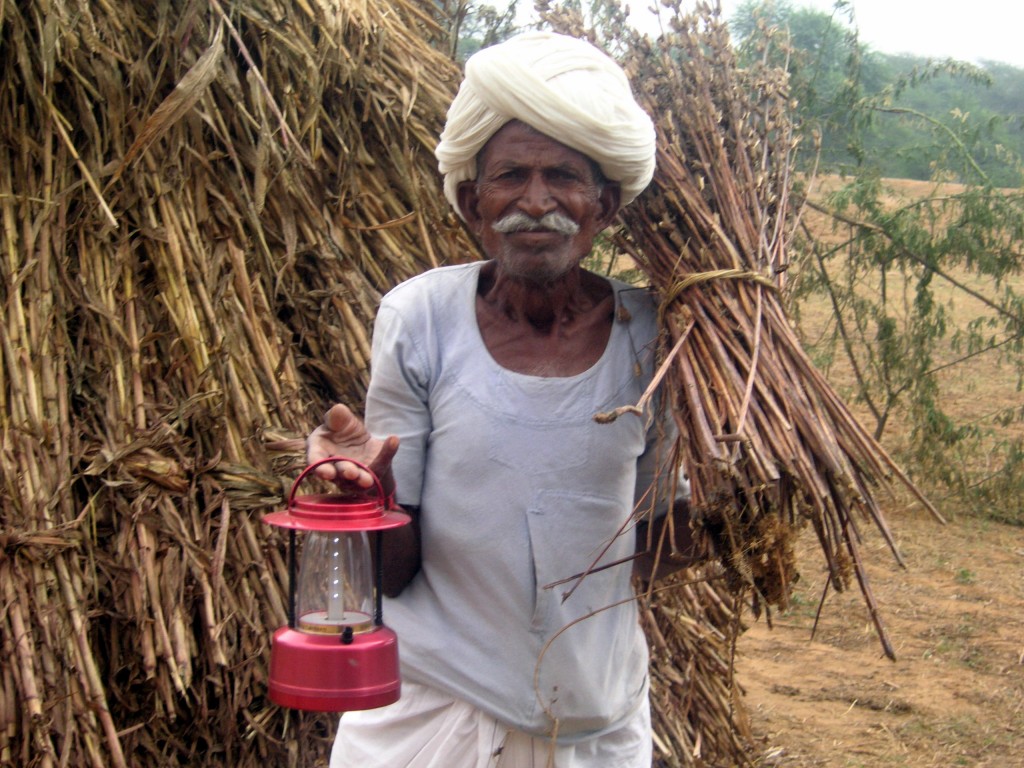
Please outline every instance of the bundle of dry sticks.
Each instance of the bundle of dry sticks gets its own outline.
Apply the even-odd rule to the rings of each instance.
[[[796,139],[785,71],[761,61],[741,67],[718,9],[705,6],[693,13],[684,13],[676,3],[667,31],[655,41],[622,24],[608,45],[622,51],[639,99],[656,121],[658,148],[656,177],[639,202],[624,210],[617,244],[632,256],[661,297],[662,375],[679,428],[681,461],[691,481],[694,524],[708,551],[721,561],[734,588],[749,587],[760,605],[785,607],[795,571],[792,550],[794,532],[808,523],[817,533],[834,588],[844,589],[855,575],[868,603],[886,653],[893,654],[868,585],[858,547],[858,517],[876,526],[899,558],[875,494],[897,479],[938,518],[934,508],[859,422],[809,360],[785,311],[785,278],[793,257],[790,238],[799,220],[802,206],[794,195]],[[554,23],[575,34],[585,32],[570,16],[551,16]]]

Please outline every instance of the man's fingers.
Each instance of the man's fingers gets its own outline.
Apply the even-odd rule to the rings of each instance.
[[[397,436],[393,435],[386,438],[383,442],[380,450],[373,462],[374,467],[383,471],[389,468],[398,449],[400,441]]]
[[[352,419],[352,412],[345,404],[336,404],[327,411],[324,417],[324,425],[329,431],[334,432],[340,431],[350,423]]]
[[[382,441],[373,439],[359,418],[345,404],[336,404],[325,413],[323,424],[315,429],[308,440],[307,457],[310,463],[333,456],[348,457],[352,459],[322,464],[315,469],[316,476],[340,485],[353,484],[363,489],[371,488],[375,484],[374,475],[381,479],[387,474],[399,444],[399,437],[391,436]],[[364,469],[354,461],[363,462],[370,470]]]
[[[338,403],[326,412],[323,425],[335,443],[342,444],[359,444],[366,441],[369,437],[361,420],[346,406]]]
[[[335,464],[336,468],[340,470],[340,476],[347,481],[355,484],[361,488],[366,489],[374,485],[374,477],[371,473],[352,463],[347,461],[342,461]]]
[[[335,462],[325,462],[315,468],[314,473],[318,477],[327,481],[336,481],[338,474]],[[310,463],[320,460],[328,458],[328,456],[323,456],[315,458],[311,456]]]
[[[320,478],[341,485],[348,483],[354,484],[363,489],[371,487],[374,483],[372,475],[350,461],[338,461],[321,463],[313,472]]]

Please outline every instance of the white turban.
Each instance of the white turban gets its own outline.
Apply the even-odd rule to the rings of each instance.
[[[508,121],[517,120],[596,161],[607,179],[621,183],[621,205],[629,204],[650,182],[655,166],[655,132],[650,118],[636,102],[626,75],[615,61],[586,41],[550,32],[527,32],[476,53],[466,61],[465,78],[448,111],[447,122],[435,152],[444,181],[444,194],[458,213],[457,191],[459,183],[477,178],[476,157],[487,141]]]

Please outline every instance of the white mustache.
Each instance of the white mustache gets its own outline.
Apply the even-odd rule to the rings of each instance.
[[[580,228],[578,224],[562,213],[554,211],[548,213],[539,218],[535,218],[518,210],[492,224],[492,229],[497,232],[505,234],[518,232],[551,231],[567,236],[572,236],[578,233]]]

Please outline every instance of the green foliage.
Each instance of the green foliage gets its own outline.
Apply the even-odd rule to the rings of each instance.
[[[739,7],[730,23],[740,53],[750,61],[764,57],[786,66],[791,76],[792,93],[806,130],[817,135],[819,152],[811,158],[823,172],[858,173],[866,161],[876,166],[883,178],[931,179],[937,166],[949,173],[952,181],[967,181],[974,168],[948,166],[933,154],[941,145],[921,138],[942,126],[958,133],[971,150],[976,165],[998,186],[1016,187],[1021,184],[1020,167],[1010,158],[1024,156],[1024,70],[992,62],[982,68],[950,60],[938,62],[911,56],[892,56],[874,52],[859,42],[849,3],[839,0],[831,13],[795,7],[791,3],[748,0]],[[920,116],[929,115],[929,125]]]
[[[1024,410],[1017,404],[1024,374],[1024,299],[1021,295],[1024,233],[1024,188],[1022,184],[1024,73],[1001,65],[983,69],[952,61],[935,63],[871,53],[857,43],[856,35],[841,20],[846,3],[837,3],[835,14],[795,10],[785,3],[742,5],[733,24],[743,55],[787,62],[807,149],[800,167],[840,173],[840,186],[811,207],[833,224],[831,231],[807,230],[803,250],[807,253],[796,298],[826,297],[834,312],[829,328],[809,346],[816,362],[849,369],[855,398],[873,416],[875,435],[881,438],[896,417],[904,425],[901,459],[919,476],[988,516],[1024,525],[1024,449],[1020,436]],[[1005,391],[983,413],[964,416],[964,403],[944,394],[950,377],[980,387],[994,371],[1010,371]],[[927,193],[902,196],[888,177],[930,180]]]
[[[449,31],[450,53],[457,61],[463,62],[474,53],[481,49],[510,37],[517,31],[518,7],[518,0],[506,0],[503,6],[472,2],[468,0],[443,0],[437,8],[445,26]]]
[[[839,347],[854,375],[856,397],[875,418],[875,435],[881,438],[893,414],[900,410],[910,427],[903,457],[918,474],[932,480],[992,517],[1024,523],[1024,479],[1020,425],[1024,423],[1024,410],[1017,405],[1024,369],[1024,297],[1021,292],[1024,196],[987,186],[948,187],[937,183],[928,196],[902,199],[879,178],[868,173],[845,182],[817,208],[834,221],[833,237],[807,232],[806,250],[814,257],[802,272],[801,289],[804,298],[824,294],[835,310],[829,333],[813,344],[831,351],[815,353],[815,360],[835,361]],[[959,422],[951,413],[962,410],[962,403],[944,396],[942,382],[951,375],[980,384],[999,369],[1007,371],[1003,394],[982,417]]]

